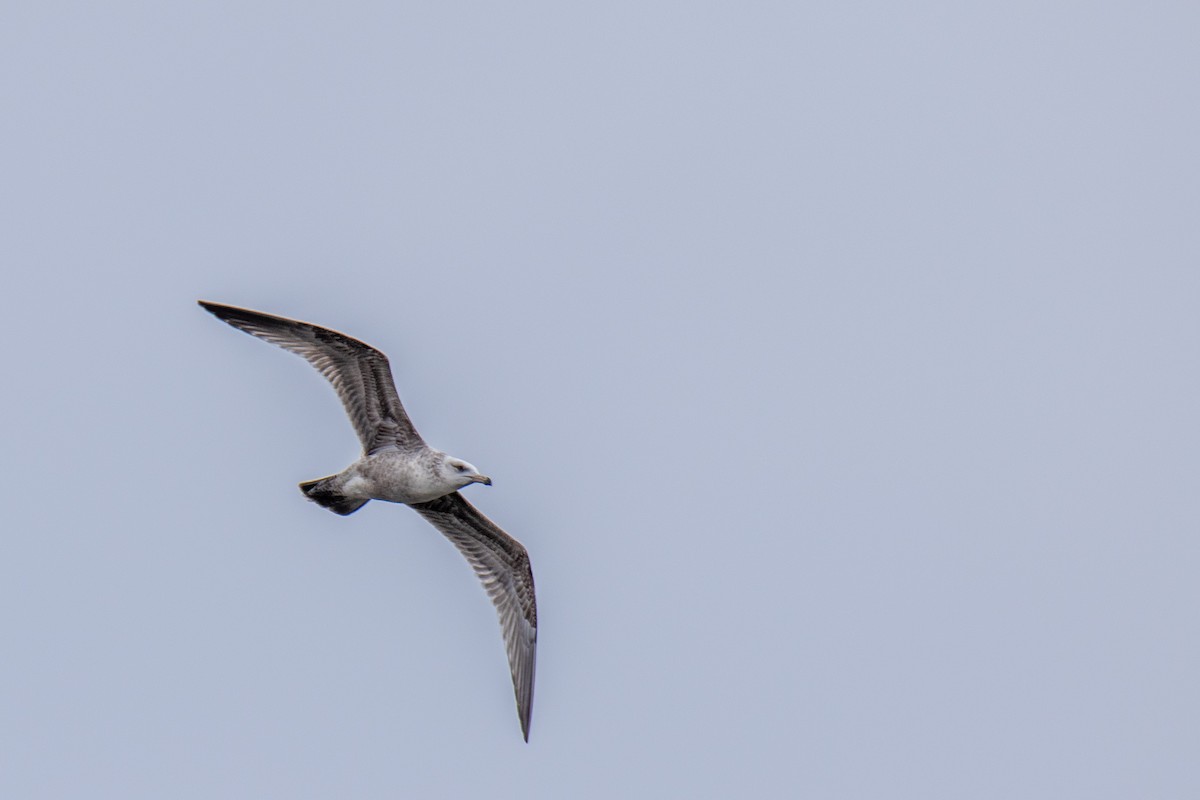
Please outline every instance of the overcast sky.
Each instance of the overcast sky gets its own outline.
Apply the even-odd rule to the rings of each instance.
[[[6,498],[0,558],[0,796],[15,798],[733,797],[1054,799],[1200,796],[1200,224],[1200,13],[1189,3],[284,2],[8,3],[0,12],[0,251],[7,384],[0,401]],[[435,530],[407,508],[377,502],[344,519],[305,501],[295,484],[345,468],[359,446],[333,392],[305,362],[226,327],[195,305],[201,298],[309,320],[366,340],[390,355],[401,395],[424,438],[494,477],[467,496],[530,549],[538,590],[540,651],[530,744],[522,742],[496,616],[468,566]]]

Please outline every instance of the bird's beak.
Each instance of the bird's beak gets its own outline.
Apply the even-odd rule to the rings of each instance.
[[[478,475],[473,478],[474,483],[475,482],[481,483],[488,486],[492,486],[492,480],[487,476],[482,475]]]

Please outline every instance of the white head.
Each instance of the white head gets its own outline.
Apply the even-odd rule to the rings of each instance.
[[[454,484],[460,489],[472,483],[481,483],[489,486],[493,483],[490,478],[482,474],[471,464],[455,457],[445,456],[442,462],[442,474],[447,481]]]

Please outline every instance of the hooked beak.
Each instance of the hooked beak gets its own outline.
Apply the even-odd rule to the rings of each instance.
[[[492,480],[487,476],[481,475],[477,475],[473,477],[473,482],[481,483],[487,486],[492,486]]]

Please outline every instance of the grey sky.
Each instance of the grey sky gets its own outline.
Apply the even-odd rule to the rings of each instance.
[[[17,798],[508,797],[1114,798],[1195,796],[1199,789],[1200,560],[1200,232],[1200,12],[1176,3],[931,3],[141,4],[12,3],[0,11],[0,240],[8,385],[1,401],[7,505],[0,554],[0,796]],[[411,510],[376,502],[345,520],[304,501],[295,483],[343,469],[358,446],[333,393],[303,361],[230,330],[194,305],[202,297],[343,329],[390,354],[403,400],[424,437],[495,478],[468,497],[530,549],[539,591],[539,670],[530,745],[522,743],[493,609],[457,552]]]

